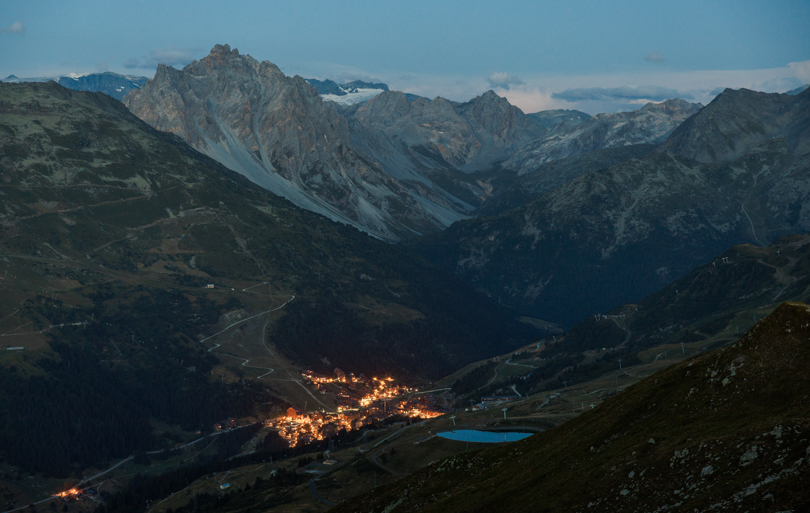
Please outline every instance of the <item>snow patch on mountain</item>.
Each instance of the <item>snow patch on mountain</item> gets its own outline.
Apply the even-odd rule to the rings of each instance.
[[[343,105],[352,105],[364,102],[374,97],[383,92],[383,89],[359,88],[345,91],[346,94],[342,95],[330,94],[324,94],[320,97],[325,101],[331,101]]]

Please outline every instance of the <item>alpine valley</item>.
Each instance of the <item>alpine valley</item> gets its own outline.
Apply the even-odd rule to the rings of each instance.
[[[0,84],[0,339],[0,503],[1,511],[131,513],[383,511],[804,511],[810,508],[810,418],[810,337],[810,93],[805,86],[782,94],[727,88],[705,105],[673,97],[625,112],[594,114],[562,109],[525,113],[491,89],[465,102],[407,94],[379,81],[302,78],[222,44],[180,69],[161,63],[152,78],[102,73],[26,79],[10,76]]]

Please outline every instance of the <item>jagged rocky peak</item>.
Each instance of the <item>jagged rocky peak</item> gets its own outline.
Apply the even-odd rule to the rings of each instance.
[[[404,236],[434,231],[459,218],[457,214],[430,198],[417,198],[396,179],[388,175],[375,158],[359,151],[353,142],[347,120],[325,105],[315,88],[298,76],[288,77],[275,65],[268,61],[261,62],[226,45],[216,45],[207,56],[179,70],[163,65],[141,90],[130,94],[124,100],[126,106],[139,117],[157,129],[174,133],[197,149],[262,186],[288,199],[299,206],[322,214],[334,220],[350,224],[384,239],[396,240]]]
[[[409,99],[405,93],[391,91],[382,93],[364,103],[348,114],[351,119],[382,131],[388,136],[400,139],[419,153],[434,155],[444,164],[467,171],[484,169],[496,162],[504,159],[518,146],[526,143],[544,133],[542,126],[493,91],[489,91],[465,103],[455,103],[441,97],[430,100],[423,98]]]
[[[520,137],[512,132],[522,130],[527,131],[529,135],[540,135],[543,131],[532,119],[527,117],[520,109],[510,104],[508,100],[498,95],[493,90],[489,90],[483,94],[460,106],[459,109],[462,115],[467,114],[474,118],[484,129],[493,134],[503,138]]]

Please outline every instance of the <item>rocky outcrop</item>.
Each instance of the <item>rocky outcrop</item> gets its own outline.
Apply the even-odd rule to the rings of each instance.
[[[520,175],[529,173],[544,163],[601,149],[642,144],[656,144],[661,142],[679,125],[702,108],[701,104],[692,104],[680,99],[673,99],[658,104],[650,103],[636,111],[611,114],[599,114],[579,124],[573,125],[564,122],[547,135],[524,146],[514,153],[503,166],[515,171]]]
[[[260,62],[225,45],[217,45],[208,56],[179,70],[160,64],[155,75],[142,89],[127,96],[124,102],[133,113],[157,129],[174,133],[202,152],[297,205],[322,214],[334,220],[350,224],[387,240],[438,230],[463,217],[454,206],[428,189],[414,191],[384,171],[377,160],[355,148],[347,121],[332,109],[326,107],[315,89],[300,77],[288,77],[269,61]]]

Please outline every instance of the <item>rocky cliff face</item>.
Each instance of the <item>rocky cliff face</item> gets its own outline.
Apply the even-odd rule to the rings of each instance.
[[[381,131],[387,136],[400,140],[414,153],[429,161],[430,165],[448,166],[465,171],[478,171],[506,158],[518,147],[544,134],[545,128],[491,90],[465,103],[455,103],[440,97],[433,100],[421,98],[411,101],[402,92],[385,92],[359,106],[355,111],[347,113],[349,118],[371,128]]]
[[[633,145],[659,143],[686,119],[700,110],[703,105],[690,103],[679,99],[672,99],[659,104],[650,103],[636,111],[611,114],[599,114],[581,123],[574,125],[566,123],[560,125],[545,137],[536,140],[524,146],[514,153],[504,165],[505,168],[515,170],[520,175],[529,173],[544,163],[605,148],[610,148]]]
[[[678,100],[648,105],[637,112],[591,117],[575,111],[551,111],[528,116],[491,91],[462,104],[439,98],[429,100],[391,91],[383,84],[345,83],[350,90],[371,87],[376,97],[355,105],[326,102],[304,78],[286,76],[272,62],[260,62],[225,45],[217,45],[208,56],[180,70],[161,65],[156,74],[140,91],[133,91],[123,100],[130,110],[153,127],[176,134],[198,150],[301,207],[354,226],[389,241],[435,232],[469,217],[515,180],[540,164],[593,151],[657,141],[700,107]],[[518,194],[502,205],[512,205],[517,198],[532,197],[579,175],[574,168],[534,184],[518,184]],[[516,173],[496,173],[503,161]],[[495,206],[490,211],[503,211],[503,206]]]
[[[691,122],[654,154],[581,176],[549,192],[528,205],[495,216],[458,223],[443,233],[414,241],[414,247],[434,261],[466,277],[490,295],[524,313],[568,325],[589,314],[637,300],[735,244],[747,242],[762,245],[787,234],[810,231],[810,158],[806,110],[810,92],[796,96],[725,92],[693,119],[714,119],[712,123]],[[703,158],[704,141],[718,139],[718,132],[736,148],[747,148],[734,160],[706,163],[683,155]],[[762,132],[735,121],[738,113],[755,104],[750,115],[774,124]]]
[[[157,129],[174,133],[202,152],[297,205],[359,228],[387,240],[437,230],[462,217],[445,199],[432,194],[430,190],[414,191],[387,174],[373,157],[355,149],[347,121],[323,103],[316,90],[300,77],[288,77],[269,61],[260,62],[225,45],[217,45],[208,56],[179,71],[161,64],[156,74],[142,89],[127,96],[124,102],[133,113]]]

